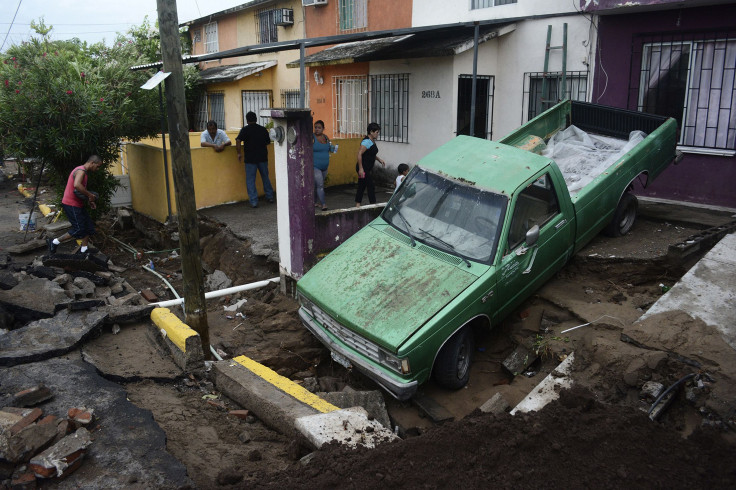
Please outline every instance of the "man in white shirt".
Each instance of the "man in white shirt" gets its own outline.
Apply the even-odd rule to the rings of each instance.
[[[213,119],[207,122],[207,131],[202,132],[200,142],[202,147],[212,147],[217,152],[223,151],[225,147],[232,145],[231,141],[227,135],[223,130],[217,128],[217,124]]]

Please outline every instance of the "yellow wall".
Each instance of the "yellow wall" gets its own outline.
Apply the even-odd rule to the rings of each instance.
[[[224,151],[219,153],[210,148],[199,147],[199,133],[190,133],[190,144],[193,176],[197,210],[222,204],[247,200],[244,164],[238,160],[234,147],[227,147]],[[127,145],[127,159],[133,209],[138,212],[164,223],[168,214],[164,176],[164,166],[160,138]],[[332,140],[333,144],[339,145],[338,153],[331,156],[326,186],[342,185],[358,182],[355,167],[360,138]],[[170,148],[167,138],[167,154],[172,213],[176,215],[176,207]],[[272,186],[276,187],[273,146],[269,144],[269,175]],[[259,196],[264,196],[261,178],[257,176],[256,183]],[[237,132],[228,131],[228,135],[234,143]]]

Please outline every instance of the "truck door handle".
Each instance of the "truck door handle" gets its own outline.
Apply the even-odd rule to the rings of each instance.
[[[530,273],[533,266],[533,264],[539,248],[535,247],[529,264],[527,268],[523,271],[522,270],[522,274],[528,274]]]
[[[555,225],[555,228],[559,230],[565,223],[566,225],[567,220],[565,219],[564,219],[559,222],[559,223]]]

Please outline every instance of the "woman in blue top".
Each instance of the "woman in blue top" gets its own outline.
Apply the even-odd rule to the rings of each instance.
[[[357,158],[356,170],[358,173],[358,186],[355,199],[356,203],[356,207],[360,207],[364,191],[367,189],[369,203],[372,204],[376,203],[375,188],[372,176],[372,171],[376,160],[380,162],[385,168],[385,162],[377,156],[378,148],[376,144],[376,140],[380,131],[380,127],[377,123],[373,122],[367,126],[367,134],[361,142]]]
[[[315,206],[321,206],[323,212],[327,210],[325,199],[324,184],[329,164],[330,153],[335,150],[331,144],[329,139],[324,133],[324,122],[320,119],[314,123],[313,144],[314,183],[316,196],[319,201]]]

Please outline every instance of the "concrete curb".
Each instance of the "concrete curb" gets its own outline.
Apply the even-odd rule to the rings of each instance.
[[[573,383],[570,374],[574,360],[574,353],[572,353],[561,363],[534,388],[509,414],[514,415],[519,412],[523,413],[540,410],[550,402],[558,399],[560,389],[566,389],[571,387]]]
[[[164,338],[164,343],[168,346],[174,361],[183,371],[194,371],[204,369],[204,359],[203,348],[199,334],[185,324],[177,317],[166,308],[155,308],[151,313],[151,319],[159,328]]]
[[[342,410],[267,367],[245,356],[240,356],[233,359],[215,362],[213,366],[215,373],[215,384],[220,391],[255,414],[268,425],[289,437],[298,431],[313,447],[318,448],[328,442],[338,442],[353,447],[360,445],[371,448],[382,442],[395,441],[397,437],[370,416],[363,407],[354,407]]]

